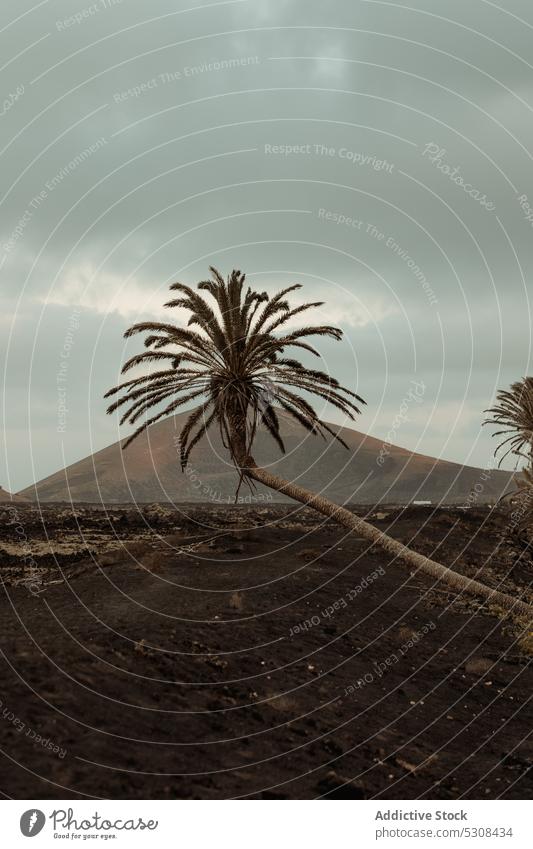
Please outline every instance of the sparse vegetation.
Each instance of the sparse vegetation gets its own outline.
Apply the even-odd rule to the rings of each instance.
[[[521,459],[526,463],[515,477],[517,488],[504,496],[510,498],[513,504],[513,508],[507,528],[507,538],[512,542],[517,542],[531,554],[531,545],[533,541],[533,377],[525,377],[520,381],[513,383],[509,390],[500,390],[497,394],[497,402],[495,406],[485,411],[489,416],[484,423],[501,427],[493,435],[501,439],[495,450],[495,455],[500,457],[499,466],[509,454],[517,456],[517,466]]]

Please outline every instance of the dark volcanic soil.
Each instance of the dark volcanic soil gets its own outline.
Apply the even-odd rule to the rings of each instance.
[[[192,506],[187,514],[164,507],[95,509],[48,506],[43,510],[18,504],[1,509],[0,553],[4,583],[1,616],[0,791],[12,798],[419,798],[533,798],[531,672],[528,643],[519,627],[465,598],[453,601],[446,588],[389,561],[384,554],[309,511],[281,506],[234,508]],[[373,521],[401,540],[469,575],[531,600],[532,567],[499,543],[507,518],[503,512],[382,508]]]

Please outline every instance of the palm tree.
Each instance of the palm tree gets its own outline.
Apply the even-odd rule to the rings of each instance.
[[[500,455],[499,467],[509,453],[526,460],[526,464],[516,477],[517,488],[503,497],[512,497],[517,503],[517,509],[513,512],[512,519],[508,526],[509,538],[516,537],[529,549],[532,543],[533,519],[533,377],[524,377],[523,379],[512,384],[509,390],[500,390],[497,394],[497,402],[495,406],[485,411],[490,416],[482,423],[496,425],[502,428],[492,435],[503,437],[495,449],[494,456]]]
[[[126,381],[109,391],[105,397],[121,393],[108,409],[108,414],[126,405],[120,423],[143,422],[123,444],[124,449],[149,426],[191,401],[202,401],[191,413],[180,434],[179,440],[182,471],[186,468],[191,451],[212,425],[218,426],[223,441],[242,480],[257,481],[334,519],[416,570],[420,570],[456,589],[495,603],[507,610],[531,617],[532,609],[525,603],[464,576],[410,549],[344,508],[258,466],[251,453],[258,424],[262,423],[284,454],[278,413],[281,409],[312,434],[328,435],[347,447],[340,436],[318,417],[311,404],[301,395],[302,391],[333,405],[353,421],[364,400],[323,371],[307,367],[285,352],[290,348],[321,356],[307,340],[313,335],[341,340],[342,330],[328,325],[314,325],[295,330],[286,327],[295,317],[323,303],[315,302],[291,307],[286,296],[301,287],[294,284],[272,296],[244,287],[245,275],[235,269],[226,281],[217,270],[211,267],[211,279],[199,282],[196,291],[178,282],[169,288],[179,295],[166,303],[165,307],[185,309],[191,314],[186,328],[171,323],[145,322],[136,324],[126,331],[125,338],[146,332],[145,346],[148,350],[129,359],[122,368],[122,374],[137,366],[157,363],[163,368]],[[150,418],[145,413],[165,401],[170,401]],[[214,300],[214,306],[199,292],[207,292]]]
[[[503,425],[503,429],[495,432],[493,436],[505,436],[494,451],[496,456],[506,446],[506,450],[501,457],[499,464],[511,453],[524,458],[528,461],[530,467],[533,463],[533,377],[525,377],[520,381],[513,383],[509,390],[500,390],[497,394],[497,404],[484,412],[491,414],[483,423],[490,424]]]

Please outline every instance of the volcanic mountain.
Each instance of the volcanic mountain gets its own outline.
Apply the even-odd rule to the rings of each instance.
[[[18,495],[13,494],[7,491],[0,486],[0,503],[7,503],[5,502],[14,503],[28,503],[28,498]]]
[[[382,466],[378,461],[383,442],[351,429],[331,425],[350,447],[348,451],[336,441],[326,441],[310,434],[286,415],[280,412],[281,431],[287,452],[283,457],[265,429],[258,429],[253,452],[257,462],[287,479],[297,482],[315,492],[320,492],[339,503],[408,503],[414,500],[461,504],[470,497],[476,503],[494,502],[509,488],[512,476],[510,472],[482,470],[432,458],[391,445]],[[188,469],[183,474],[179,461],[178,437],[189,412],[165,419],[149,428],[123,452],[121,442],[111,445],[23,490],[19,495],[42,501],[123,503],[130,502],[190,502],[233,503],[239,480],[215,426],[193,451]],[[252,492],[245,481],[240,488],[240,503],[260,503],[266,501],[288,501],[287,497],[257,485]]]

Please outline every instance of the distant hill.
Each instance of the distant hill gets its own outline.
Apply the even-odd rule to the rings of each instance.
[[[414,500],[461,504],[476,490],[478,504],[496,501],[510,485],[512,474],[504,471],[485,473],[479,469],[440,460],[391,446],[389,455],[381,466],[377,461],[383,442],[348,428],[337,428],[350,449],[309,434],[285,414],[280,414],[282,432],[287,454],[281,457],[277,447],[265,430],[258,431],[253,453],[259,464],[268,466],[271,470],[316,492],[320,491],[336,502],[375,503],[408,503]],[[23,490],[20,495],[31,500],[117,503],[132,502],[197,502],[232,503],[238,480],[216,428],[193,450],[190,468],[185,474],[180,471],[177,439],[188,412],[166,419],[152,426],[125,451],[116,443],[60,471]],[[266,494],[275,501],[286,501],[287,497],[258,486],[253,501],[262,500]],[[249,501],[250,491],[244,483],[239,494]]]

